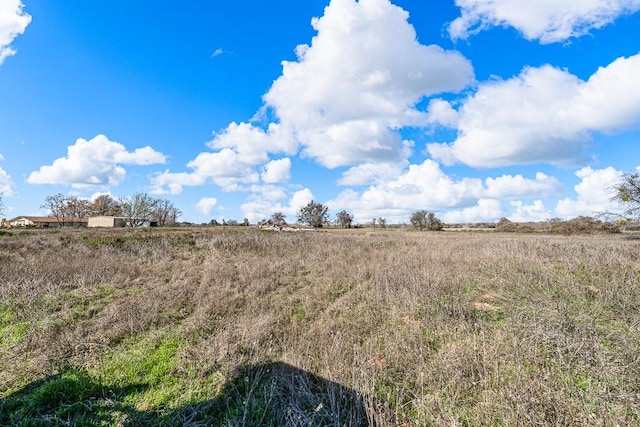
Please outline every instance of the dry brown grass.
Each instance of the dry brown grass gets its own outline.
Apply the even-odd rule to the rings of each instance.
[[[188,378],[176,399],[216,373],[227,380],[209,389],[207,398],[172,411],[173,422],[204,426],[213,419],[225,425],[248,425],[257,419],[273,424],[362,425],[634,425],[640,424],[640,265],[638,261],[640,242],[621,235],[575,236],[351,230],[310,233],[272,233],[255,230],[218,228],[178,230],[74,230],[18,232],[0,236],[0,307],[6,319],[0,354],[0,398],[10,399],[19,387],[69,368],[96,369],[121,343],[169,333],[181,337],[173,377]],[[252,409],[263,417],[230,410],[234,398],[263,402]],[[264,366],[295,366],[296,374],[268,369]],[[23,325],[17,333],[10,325]],[[162,412],[162,405],[148,409]]]

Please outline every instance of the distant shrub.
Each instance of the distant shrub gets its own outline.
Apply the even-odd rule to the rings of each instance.
[[[507,228],[510,229],[513,227],[514,223],[508,219],[504,217],[502,217],[496,224],[495,228],[499,231],[503,231]]]
[[[557,221],[550,223],[549,231],[554,234],[607,234],[620,233],[620,225],[613,223],[600,221],[591,217],[579,216],[580,217],[565,221]]]
[[[420,210],[412,214],[410,221],[413,227],[422,230],[426,229],[430,231],[440,231],[444,228],[444,223],[436,217],[434,213],[424,210]]]
[[[621,232],[620,226],[616,223],[600,221],[591,217],[581,216],[570,220],[563,220],[555,219],[548,222],[532,222],[526,223],[512,222],[506,218],[502,218],[496,223],[495,230],[502,232],[533,233],[531,232],[548,232],[554,234],[562,234],[566,235],[575,234],[612,234]]]
[[[636,222],[632,222],[624,225],[624,229],[627,231],[640,231],[640,223]]]
[[[503,217],[496,223],[495,230],[502,232],[513,232],[526,233],[530,233],[535,231],[534,227],[528,224],[513,222]]]

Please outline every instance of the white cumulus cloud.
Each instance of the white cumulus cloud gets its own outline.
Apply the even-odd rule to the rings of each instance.
[[[291,175],[291,167],[292,163],[290,158],[281,158],[283,159],[274,160],[266,164],[263,171],[261,177],[264,183],[282,183],[286,182],[290,179]]]
[[[278,154],[295,154],[297,148],[288,130],[277,124],[271,123],[266,131],[249,123],[237,123],[233,122],[220,133],[215,133],[213,140],[206,144],[215,151],[202,152],[185,165],[192,171],[177,173],[166,171],[152,178],[153,194],[180,194],[185,186],[199,186],[211,182],[219,186],[225,191],[235,191],[260,182],[260,171],[265,179],[285,179],[285,172],[286,160],[279,163],[272,163],[269,155]],[[282,176],[275,176],[278,172]],[[265,175],[266,170],[271,171]]]
[[[12,186],[13,188],[13,183],[10,176],[4,169],[0,168],[0,196],[9,196],[13,195]],[[0,161],[4,160],[3,154],[0,154]]]
[[[485,222],[494,221],[504,215],[504,211],[499,200],[483,198],[478,200],[476,205],[459,210],[450,211],[443,214],[441,218],[445,223],[462,223]]]
[[[10,196],[14,193],[12,191],[13,183],[10,176],[4,169],[0,168],[0,196],[4,195],[5,196]]]
[[[285,188],[281,186],[272,184],[267,185],[252,185],[250,188],[252,195],[259,195],[260,199],[274,202],[286,199],[289,196]]]
[[[294,192],[284,204],[280,200],[285,199],[286,195],[278,190],[272,193],[260,191],[254,192],[245,203],[240,206],[244,216],[254,223],[270,217],[274,212],[280,212],[285,215],[287,222],[292,223],[296,222],[296,217],[300,208],[306,205],[309,201],[314,200],[314,196],[310,189],[304,187],[304,189]]]
[[[217,203],[217,199],[212,197],[205,197],[198,201],[199,202],[195,205],[198,210],[198,211],[206,215],[210,215],[213,211],[213,210]]]
[[[259,182],[259,175],[253,166],[243,162],[238,153],[230,149],[224,149],[217,152],[202,152],[193,160],[186,164],[193,171],[191,172],[173,173],[168,170],[151,178],[154,194],[181,194],[184,186],[200,186],[212,182],[219,186],[225,191],[235,191],[242,188],[242,185],[255,183]]]
[[[426,114],[415,109],[415,104],[425,97],[436,93],[460,90],[474,81],[471,63],[457,52],[447,51],[436,45],[423,45],[418,42],[414,28],[407,21],[409,13],[385,0],[332,0],[322,17],[313,20],[312,24],[317,33],[310,44],[297,47],[298,61],[284,61],[282,74],[264,97],[266,105],[273,108],[279,120],[294,129],[306,155],[331,168],[341,166],[383,161],[400,161],[405,153],[401,139],[395,130],[403,126],[426,123]]]
[[[31,172],[27,179],[28,184],[58,184],[69,185],[74,188],[87,188],[99,186],[113,186],[121,184],[126,176],[126,171],[122,165],[145,165],[165,163],[166,159],[163,154],[154,150],[150,147],[146,147],[129,152],[124,145],[110,140],[104,135],[100,134],[90,140],[79,138],[76,143],[67,148],[67,156],[55,160],[52,165],[41,166],[38,171]]]
[[[274,153],[295,154],[297,147],[295,142],[286,128],[275,123],[271,123],[266,131],[249,123],[242,123],[238,124],[233,121],[224,131],[214,134],[214,139],[208,143],[209,147],[216,150],[232,150],[237,154],[238,160],[247,165],[254,165],[265,162],[269,159],[269,153]]]
[[[600,28],[612,22],[619,16],[633,13],[640,9],[640,0],[539,0],[533,1],[511,0],[455,0],[456,5],[461,9],[461,16],[454,20],[449,26],[450,36],[454,39],[465,39],[471,35],[494,26],[510,26],[518,30],[527,40],[538,40],[544,44],[564,41],[568,39],[588,34],[591,30]]]
[[[429,102],[427,111],[429,123],[437,124],[444,127],[456,127],[458,120],[458,112],[453,107],[451,103],[445,100],[439,99],[433,99]]]
[[[0,66],[7,57],[14,55],[17,51],[11,45],[15,38],[23,33],[31,21],[31,16],[23,11],[24,5],[21,0],[2,0],[0,3]]]
[[[612,203],[611,198],[614,193],[612,189],[620,180],[622,176],[621,172],[612,167],[608,167],[603,169],[594,169],[586,167],[576,171],[576,175],[581,181],[574,187],[576,194],[576,198],[565,198],[559,201],[556,207],[556,215],[563,218],[569,218],[579,216],[592,216],[596,214],[615,210],[617,207]]]
[[[200,153],[196,158],[187,164],[188,167],[194,169],[196,175],[211,178],[219,185],[223,187],[231,186],[237,183],[246,183],[255,182],[259,179],[258,175],[251,166],[244,162],[239,154],[233,150],[226,148],[220,151]]]
[[[348,186],[354,186],[367,185],[376,182],[391,180],[402,174],[407,164],[395,163],[366,163],[351,168],[344,172],[338,183],[339,185]]]
[[[464,178],[460,179],[447,175],[435,161],[428,159],[421,164],[412,165],[394,177],[377,183],[360,192],[349,189],[345,190],[329,204],[332,209],[346,209],[353,212],[359,222],[382,216],[392,221],[400,222],[407,221],[411,213],[420,209],[443,213],[443,218],[449,222],[493,221],[504,215],[506,211],[498,200],[531,199],[556,195],[560,192],[562,185],[557,178],[538,172],[533,179],[518,175],[505,175],[494,178],[490,177],[484,180],[477,178]]]
[[[345,190],[335,199],[327,203],[334,209],[346,209],[354,212],[356,219],[360,221],[382,216],[390,220],[397,220],[402,221],[412,211],[423,209],[434,211],[468,205],[474,202],[482,196],[484,189],[482,180],[473,178],[464,178],[456,181],[444,173],[436,162],[428,159],[424,163],[410,166],[401,174],[387,181],[382,181],[369,187],[360,193],[349,189]]]
[[[522,201],[515,201],[509,202],[512,210],[508,215],[508,217],[511,221],[518,222],[536,222],[549,220],[554,216],[552,212],[545,207],[544,203],[540,200],[536,200],[529,204]]]
[[[509,175],[505,175],[495,178],[488,177],[485,182],[486,188],[483,196],[498,199],[509,199],[526,197],[528,198],[550,196],[560,192],[562,188],[562,184],[558,179],[539,172],[536,175],[534,180],[528,179],[519,174],[514,176]]]
[[[177,195],[182,193],[184,186],[198,186],[206,184],[206,177],[204,176],[193,173],[173,173],[167,170],[156,175],[151,179],[152,185],[151,193],[156,194],[168,194]]]
[[[636,76],[640,75],[640,54],[626,58],[619,58],[607,66],[599,68],[586,82],[566,71],[547,65],[537,68],[529,67],[524,69],[520,75],[507,80],[499,80],[483,83],[474,94],[464,101],[459,111],[458,135],[454,143],[428,144],[428,150],[432,157],[448,164],[459,162],[475,167],[489,167],[542,162],[558,165],[582,165],[590,159],[586,151],[592,140],[593,132],[616,132],[640,125],[640,84]]]

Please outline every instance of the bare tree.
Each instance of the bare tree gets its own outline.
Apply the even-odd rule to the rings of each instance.
[[[427,226],[430,231],[440,231],[443,229],[444,225],[441,220],[436,217],[434,213],[430,212],[427,216]]]
[[[171,226],[175,226],[178,222],[178,218],[182,215],[182,212],[176,207],[172,206],[169,212],[167,225]]]
[[[67,210],[67,199],[61,192],[51,196],[47,196],[43,205],[40,207],[49,211],[49,216],[55,217],[59,225],[63,225],[66,218],[69,216]]]
[[[178,218],[181,214],[181,211],[174,206],[173,202],[166,199],[155,199],[152,203],[152,211],[151,215],[152,219],[158,223],[158,226],[172,226],[176,224]]]
[[[441,220],[436,217],[434,213],[428,212],[425,210],[421,210],[413,213],[410,220],[412,225],[416,228],[422,230],[427,229],[431,231],[439,231],[443,229],[444,225]]]
[[[0,194],[0,216],[4,214],[5,207],[2,198],[3,194]]]
[[[413,213],[410,219],[410,221],[413,227],[422,230],[426,227],[427,221],[427,216],[428,212],[424,210],[420,210]]]
[[[387,222],[386,218],[381,217],[376,220],[381,228],[386,228],[387,224]]]
[[[336,214],[336,222],[343,228],[351,228],[352,223],[353,219],[353,216],[344,210],[341,211]]]
[[[271,222],[276,225],[286,225],[286,217],[283,213],[278,211],[273,213],[270,218]]]
[[[150,222],[152,218],[155,200],[146,193],[135,193],[134,195],[120,199],[120,204],[122,207],[123,216],[127,217],[130,227],[139,227]]]
[[[122,209],[120,203],[108,194],[104,194],[97,197],[93,202],[90,207],[92,217],[93,216],[122,216]]]
[[[624,173],[620,181],[615,187],[615,193],[611,200],[616,201],[625,208],[625,210],[622,215],[636,220],[640,215],[640,172],[634,173]]]
[[[90,214],[90,204],[89,200],[77,198],[76,196],[66,197],[66,205],[65,214],[68,218],[67,222],[78,222],[79,219],[87,218]]]

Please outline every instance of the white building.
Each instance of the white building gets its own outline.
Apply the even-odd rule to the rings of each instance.
[[[126,222],[125,218],[121,217],[107,216],[98,216],[94,217],[90,217],[88,220],[88,227],[96,227],[113,228],[124,227],[126,226]]]

